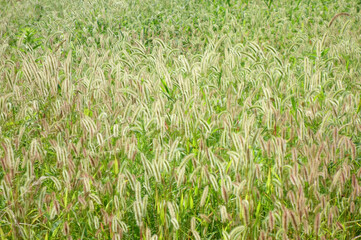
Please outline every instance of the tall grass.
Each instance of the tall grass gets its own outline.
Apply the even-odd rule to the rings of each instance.
[[[111,0],[75,1],[30,0],[26,1],[0,1],[0,165],[0,239],[310,239],[358,239],[361,235],[361,167],[361,73],[361,36],[359,4],[355,1],[196,1],[192,0],[120,1]]]

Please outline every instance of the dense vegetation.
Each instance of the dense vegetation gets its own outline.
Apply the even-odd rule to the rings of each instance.
[[[268,239],[355,239],[361,237],[361,26],[360,1],[344,0],[273,1],[197,0],[88,0],[30,0],[26,1],[0,0],[0,239]]]

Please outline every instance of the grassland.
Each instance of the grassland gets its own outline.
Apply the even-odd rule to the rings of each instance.
[[[211,239],[356,239],[361,237],[361,26],[360,1],[286,1],[136,0],[109,0],[79,1],[32,0],[26,1],[0,0],[0,239]]]

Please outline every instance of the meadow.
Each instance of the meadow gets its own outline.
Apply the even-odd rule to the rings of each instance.
[[[76,0],[0,0],[0,239],[113,239],[167,240],[172,239],[219,239],[226,240],[249,239],[361,239],[361,2],[354,0],[277,0]]]

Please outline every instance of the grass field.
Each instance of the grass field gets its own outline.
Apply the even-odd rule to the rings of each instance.
[[[361,239],[361,2],[353,0],[264,1],[208,0],[72,0],[0,0],[0,239],[153,239],[221,239],[225,240],[248,239]]]

